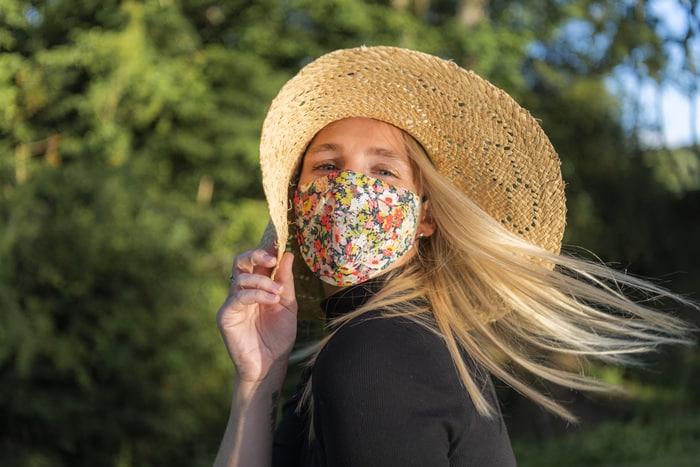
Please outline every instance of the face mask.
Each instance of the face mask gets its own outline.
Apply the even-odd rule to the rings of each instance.
[[[300,186],[295,190],[294,199],[297,233],[297,238],[303,258],[314,274],[326,283],[336,286],[347,286],[365,281],[375,276],[399,259],[412,247],[417,228],[421,204],[420,197],[410,191],[362,174],[348,171],[340,171]]]

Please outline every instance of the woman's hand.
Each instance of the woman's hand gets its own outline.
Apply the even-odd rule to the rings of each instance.
[[[232,282],[227,299],[218,311],[217,318],[218,326],[235,367],[239,381],[260,382],[266,378],[274,365],[285,368],[296,337],[297,304],[295,295],[292,271],[293,254],[284,253],[274,281],[269,277],[277,261],[276,257],[261,249],[244,252],[235,258],[232,273]]]

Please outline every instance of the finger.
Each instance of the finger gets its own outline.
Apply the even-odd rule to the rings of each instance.
[[[288,303],[296,301],[294,284],[293,267],[294,255],[289,252],[285,252],[281,260],[276,276],[275,281],[281,285],[281,298],[283,302]]]
[[[264,275],[258,274],[240,274],[235,280],[232,288],[234,291],[244,289],[258,289],[270,293],[279,294],[282,288],[281,284]]]
[[[225,324],[237,321],[242,319],[246,319],[247,314],[243,312],[252,305],[273,305],[279,303],[280,299],[280,294],[270,293],[260,289],[241,289],[234,294],[230,294],[217,312],[217,323],[221,329]]]
[[[257,304],[262,305],[274,304],[280,302],[280,295],[275,293],[271,293],[260,289],[243,289],[234,296],[230,307],[234,310],[251,305]]]
[[[257,268],[259,273],[269,275],[269,271],[276,265],[276,257],[264,250],[260,249],[256,249],[248,251],[236,256],[234,260],[231,277],[234,279],[241,273],[253,273]]]

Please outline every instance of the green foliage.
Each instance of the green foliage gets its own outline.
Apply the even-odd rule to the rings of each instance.
[[[172,200],[160,199],[134,187],[138,181],[115,169],[85,171],[78,164],[66,168],[35,171],[31,179],[14,190],[4,206],[11,205],[10,214],[4,217],[1,293],[2,327],[7,337],[2,339],[0,389],[5,433],[0,447],[4,460],[13,460],[18,465],[30,465],[32,456],[40,454],[56,465],[99,465],[127,450],[136,464],[176,463],[181,456],[214,447],[193,445],[187,441],[202,434],[225,412],[225,397],[216,374],[224,375],[224,366],[212,358],[219,350],[211,325],[212,298],[201,294],[207,283],[191,279],[199,275],[193,244],[210,228],[203,217],[185,210]],[[163,452],[158,443],[162,438],[179,447]],[[211,399],[220,401],[199,408],[194,401]]]
[[[700,416],[696,413],[678,414],[674,413],[651,420],[635,420],[623,423],[618,422],[606,423],[593,429],[573,432],[558,439],[539,446],[516,444],[515,449],[519,466],[556,467],[564,465],[574,467],[689,467],[695,465],[700,454]]]
[[[380,44],[405,46],[451,58],[505,88],[540,120],[561,154],[569,195],[569,242],[591,248],[607,259],[633,261],[637,272],[690,271],[686,283],[693,288],[697,278],[699,221],[691,215],[698,207],[697,151],[642,153],[621,126],[621,105],[607,90],[604,80],[620,66],[639,66],[640,73],[657,76],[665,64],[657,28],[626,2],[515,2],[312,0],[84,0],[0,0],[0,422],[0,459],[11,466],[114,465],[209,465],[224,427],[233,372],[214,324],[214,312],[225,296],[232,255],[254,246],[267,221],[257,165],[258,134],[268,103],[285,80],[314,57],[338,47]],[[695,405],[694,391],[675,392],[638,374],[611,375],[640,389],[645,401],[664,395]],[[672,367],[680,388],[696,386],[698,361]],[[683,432],[695,437],[695,425],[689,421]],[[628,436],[648,436],[631,426]]]
[[[644,155],[644,159],[647,165],[653,168],[654,178],[667,189],[671,193],[682,198],[687,192],[694,191],[700,191],[700,160],[695,153],[688,148],[681,148],[673,150],[665,150],[647,151]]]

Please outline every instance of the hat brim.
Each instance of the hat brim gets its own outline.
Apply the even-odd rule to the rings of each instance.
[[[318,132],[330,123],[349,117],[373,118],[393,125],[407,132],[423,146],[439,173],[465,194],[506,229],[551,252],[559,253],[566,220],[565,194],[558,155],[537,121],[506,93],[472,72],[459,67],[454,62],[424,53],[395,47],[379,46],[339,50],[325,55],[312,62],[286,83],[272,103],[262,128],[260,155],[263,185],[278,242],[284,246],[289,238],[288,213],[288,191],[307,145]]]

